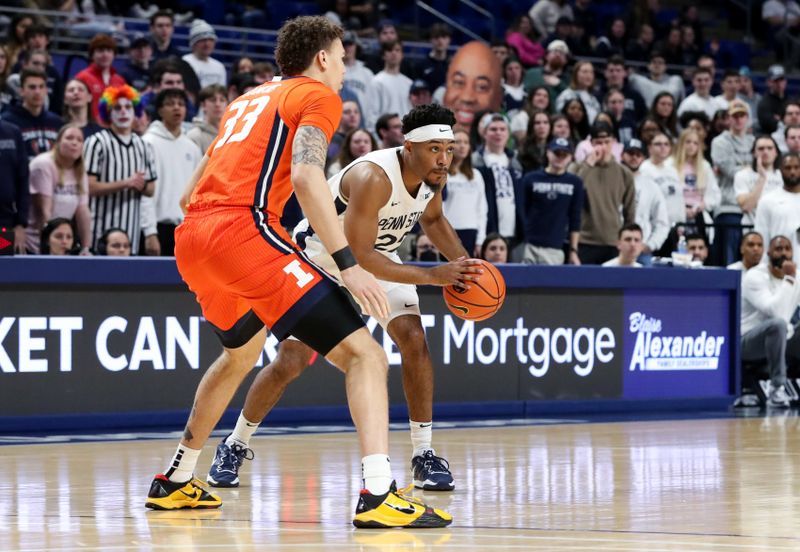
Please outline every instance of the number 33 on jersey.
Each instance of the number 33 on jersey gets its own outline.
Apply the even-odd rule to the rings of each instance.
[[[213,207],[243,207],[253,209],[258,224],[270,226],[269,231],[291,242],[279,223],[285,204],[293,191],[291,180],[292,144],[297,129],[303,126],[312,126],[321,130],[329,141],[338,127],[341,114],[341,101],[338,95],[318,81],[302,76],[264,83],[236,99],[228,107],[221,121],[219,134],[208,150],[209,161],[191,199],[189,210]]]

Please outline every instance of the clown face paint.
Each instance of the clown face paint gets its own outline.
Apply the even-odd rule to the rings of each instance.
[[[110,117],[112,125],[121,129],[130,129],[133,123],[134,117],[134,110],[132,102],[126,98],[120,98],[111,111]]]

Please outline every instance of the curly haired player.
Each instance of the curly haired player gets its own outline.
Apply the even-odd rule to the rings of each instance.
[[[293,335],[345,372],[348,401],[361,446],[364,489],[360,494],[354,525],[361,527],[442,527],[451,523],[452,516],[398,492],[392,478],[388,452],[388,401],[386,383],[388,366],[386,356],[333,278],[309,261],[279,224],[283,208],[293,192],[336,265],[346,286],[370,315],[388,317],[386,293],[374,277],[358,265],[338,221],[323,173],[328,144],[339,123],[342,103],[337,94],[344,77],[342,29],[322,17],[300,17],[286,22],[279,33],[276,58],[284,78],[259,85],[230,104],[221,122],[219,135],[212,143],[188,187],[192,191],[185,220],[176,230],[176,259],[180,273],[195,294],[207,321],[214,327],[225,349],[201,380],[184,434],[167,471],[154,477],[145,505],[157,509],[218,508],[222,501],[192,476],[200,451],[239,385],[258,359],[266,339],[265,325],[281,340]]]

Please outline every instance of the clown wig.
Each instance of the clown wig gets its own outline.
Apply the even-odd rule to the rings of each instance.
[[[128,85],[112,86],[105,89],[98,103],[100,121],[106,124],[110,124],[110,113],[114,106],[122,98],[130,100],[133,105],[135,116],[140,117],[143,111],[140,94],[132,87]]]

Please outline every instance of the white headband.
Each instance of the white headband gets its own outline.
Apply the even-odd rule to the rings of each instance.
[[[444,124],[432,124],[416,128],[404,136],[405,140],[416,143],[425,142],[433,140],[454,140],[454,134],[451,126]]]

